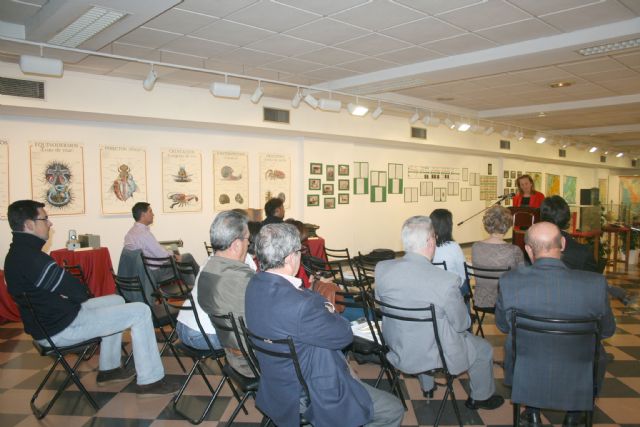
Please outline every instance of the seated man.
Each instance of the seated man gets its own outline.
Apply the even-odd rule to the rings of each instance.
[[[495,409],[501,406],[505,400],[495,393],[495,382],[493,376],[493,348],[487,341],[468,332],[471,323],[469,314],[460,291],[460,278],[455,274],[431,265],[436,246],[436,241],[431,220],[426,216],[415,216],[406,220],[402,228],[402,238],[405,254],[403,258],[379,262],[375,269],[376,297],[382,302],[401,307],[414,308],[426,307],[432,304],[444,315],[438,319],[439,333],[449,372],[456,375],[465,371],[469,373],[471,394],[464,404],[470,409]],[[390,350],[387,356],[390,362],[404,373],[418,375],[424,396],[432,396],[436,386],[432,377],[421,373],[442,366],[431,324],[425,324],[421,326],[407,322],[388,318],[383,321],[383,333]]]
[[[206,314],[219,316],[226,315],[231,312],[237,317],[244,316],[245,304],[245,292],[249,281],[255,273],[245,262],[247,252],[249,244],[249,233],[246,215],[235,211],[223,211],[216,216],[210,228],[210,235],[213,252],[200,272],[198,280],[198,303]],[[232,367],[244,376],[253,377],[253,374],[242,354],[233,332],[216,329],[218,338],[225,351],[227,360]],[[212,318],[211,321],[215,328],[215,322]]]
[[[51,223],[42,203],[31,200],[21,200],[11,204],[8,209],[8,220],[13,233],[13,240],[5,261],[5,274],[8,290],[18,305],[26,332],[43,345],[48,345],[26,305],[23,294],[27,294],[46,330],[56,345],[67,346],[97,337],[102,337],[99,360],[98,385],[121,381],[129,381],[137,374],[137,394],[144,395],[173,394],[181,385],[164,379],[164,370],[158,350],[150,310],[144,303],[133,303],[125,304],[123,298],[117,295],[111,295],[88,299],[86,289],[79,281],[57,265],[53,259],[40,250],[48,239]],[[121,351],[122,331],[130,328],[131,332],[135,371],[121,368]]]
[[[262,222],[263,226],[268,224],[275,223],[282,223],[285,215],[285,211],[284,204],[283,200],[279,198],[272,198],[267,201],[264,207],[266,218]]]
[[[565,240],[557,226],[548,222],[539,222],[528,229],[525,238],[525,248],[533,264],[504,274],[500,279],[498,297],[495,314],[497,327],[503,332],[509,334],[505,343],[505,384],[510,385],[513,374],[510,318],[512,310],[519,310],[531,315],[541,315],[546,317],[565,318],[601,317],[601,338],[611,337],[615,331],[615,320],[612,313],[607,295],[607,281],[603,275],[585,271],[571,270],[561,261]],[[524,414],[525,421],[532,425],[541,425],[539,409],[528,407]],[[571,425],[579,424],[580,414],[568,413],[564,424]],[[604,376],[604,352],[602,349],[600,362],[601,376]],[[571,370],[571,366],[555,366],[553,371]],[[570,402],[578,396],[567,396],[567,402]],[[527,379],[533,381],[540,381],[539,377]]]
[[[190,263],[193,267],[195,274],[200,270],[199,266],[191,254],[187,253],[181,254],[175,254],[159,244],[155,237],[151,232],[149,226],[153,223],[154,217],[154,213],[149,203],[143,202],[137,202],[132,209],[132,213],[135,223],[125,236],[124,241],[124,248],[128,250],[134,250],[138,249],[142,251],[143,255],[150,257],[161,258],[173,256],[177,262]],[[156,277],[157,280],[163,280],[164,277]],[[164,270],[162,274],[167,274]]]
[[[312,425],[319,427],[328,426],[354,427],[363,425],[372,426],[400,426],[404,413],[400,401],[394,396],[363,383],[353,375],[341,350],[352,342],[353,338],[349,322],[334,312],[333,306],[320,295],[302,287],[300,279],[294,277],[299,268],[300,260],[300,237],[294,226],[287,224],[268,224],[260,230],[255,243],[261,271],[252,278],[247,289],[245,305],[247,326],[255,334],[274,339],[292,337],[297,351],[303,376],[308,386],[310,396],[305,396],[295,373],[292,362],[267,356],[262,353],[257,353],[262,373],[256,400],[256,405],[280,427],[299,426],[301,412]]]

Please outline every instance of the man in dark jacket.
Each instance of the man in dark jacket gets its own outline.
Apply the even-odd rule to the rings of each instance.
[[[285,214],[284,201],[279,198],[270,198],[266,203],[264,207],[266,218],[262,222],[263,226],[268,224],[275,223],[282,223]]]
[[[144,303],[125,304],[123,298],[117,295],[110,295],[89,299],[83,284],[56,264],[50,256],[41,251],[48,239],[51,223],[42,203],[31,200],[21,200],[10,204],[8,211],[8,221],[13,233],[13,239],[4,264],[6,281],[9,292],[17,304],[27,333],[44,345],[48,345],[45,336],[38,327],[29,309],[24,295],[28,296],[37,315],[48,334],[56,345],[66,346],[97,337],[102,337],[97,378],[98,385],[130,380],[137,374],[137,393],[141,396],[147,396],[174,393],[180,385],[165,380],[163,367],[158,351],[150,310]],[[120,367],[122,331],[131,328],[135,370]]]

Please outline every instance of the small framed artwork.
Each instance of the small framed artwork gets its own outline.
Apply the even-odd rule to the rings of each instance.
[[[503,174],[503,178],[508,179],[510,175],[509,176],[509,171],[507,170],[505,170]]]
[[[513,180],[509,179],[507,180],[506,181],[506,187],[511,187],[512,185],[512,181]]]
[[[323,166],[322,163],[310,163],[310,174],[313,175],[322,175],[323,170]]]
[[[349,174],[349,165],[341,164],[339,165],[338,166],[338,175],[341,176],[348,176]]]
[[[522,176],[523,172],[522,174],[522,171],[517,171],[517,177]]]
[[[510,179],[511,177],[511,179],[515,179],[516,177],[516,171],[511,171]]]
[[[348,191],[350,182],[348,179],[339,179],[338,182],[338,190],[341,191]]]
[[[349,194],[347,193],[342,193],[338,194],[338,204],[349,204]]]
[[[322,194],[325,195],[333,195],[334,193],[334,184],[323,184],[322,187]]]
[[[316,194],[310,194],[308,195],[307,196],[307,206],[311,207],[315,207],[319,206],[319,204],[320,196]]]
[[[487,169],[487,175],[492,175],[492,164],[488,164]]]
[[[321,188],[321,179],[319,178],[309,178],[309,182],[308,189],[311,190],[320,190]]]
[[[326,168],[326,180],[329,181],[334,181],[335,179],[335,166],[333,165],[327,165]]]
[[[336,203],[335,197],[326,197],[328,198],[324,198],[324,209],[335,209]]]

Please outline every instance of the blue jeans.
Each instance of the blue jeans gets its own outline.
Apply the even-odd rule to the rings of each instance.
[[[117,295],[108,295],[90,299],[81,304],[81,308],[73,322],[62,331],[52,337],[52,341],[58,346],[66,346],[78,343],[96,337],[102,337],[99,358],[99,370],[102,371],[119,368],[121,364],[121,351],[122,331],[130,328],[137,380],[138,385],[150,384],[160,380],[164,377],[164,370],[158,350],[150,309],[147,305],[139,302],[125,303],[123,298]],[[42,344],[47,345],[46,340],[38,340]]]
[[[182,342],[187,345],[194,348],[204,350],[208,350],[209,348],[205,339],[201,332],[193,329],[178,321],[176,327],[178,335]],[[206,334],[212,346],[216,349],[223,349],[216,334]]]

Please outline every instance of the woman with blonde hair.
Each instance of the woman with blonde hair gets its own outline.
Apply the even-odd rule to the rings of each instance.
[[[545,197],[543,193],[536,191],[534,182],[531,176],[526,174],[516,178],[516,184],[518,188],[518,192],[513,199],[513,205],[516,207],[526,207],[539,208]]]

